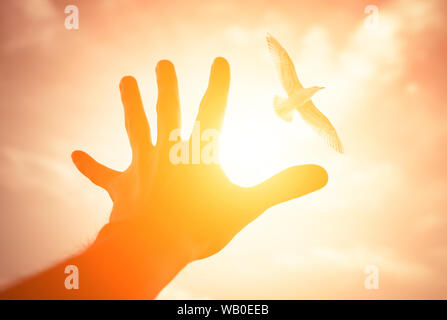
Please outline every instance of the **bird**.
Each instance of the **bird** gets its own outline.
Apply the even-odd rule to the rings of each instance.
[[[305,122],[325,140],[327,144],[339,153],[343,153],[344,149],[340,139],[334,127],[325,115],[317,109],[311,99],[316,93],[325,88],[318,86],[304,88],[300,82],[297,75],[294,64],[286,51],[281,45],[271,34],[267,33],[266,37],[268,48],[273,59],[283,87],[287,93],[288,97],[284,99],[277,95],[274,96],[273,105],[275,113],[283,120],[289,122],[293,121],[294,110],[297,110],[299,114]]]

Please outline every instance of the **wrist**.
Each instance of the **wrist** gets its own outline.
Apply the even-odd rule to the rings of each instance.
[[[108,281],[118,285],[120,291],[132,291],[136,298],[144,297],[155,298],[159,291],[169,283],[175,276],[180,271],[192,260],[190,255],[187,250],[188,248],[181,243],[173,242],[174,237],[170,237],[165,233],[154,233],[148,228],[144,222],[137,220],[131,220],[127,221],[107,223],[98,234],[97,238],[92,247],[93,252],[99,248],[109,247],[109,252],[113,264],[109,273],[111,277]],[[101,249],[97,251],[105,251]]]

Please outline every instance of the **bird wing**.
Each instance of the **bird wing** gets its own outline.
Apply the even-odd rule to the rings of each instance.
[[[325,115],[318,110],[315,106],[312,101],[305,102],[305,104],[298,108],[298,110],[304,121],[310,125],[318,134],[326,140],[327,144],[340,153],[344,152],[343,146],[337,133],[335,129]]]
[[[269,50],[275,63],[275,65],[279,73],[280,79],[283,86],[288,95],[290,96],[298,89],[304,88],[301,84],[298,79],[294,65],[292,61],[286,51],[272,35],[268,34],[266,38]]]

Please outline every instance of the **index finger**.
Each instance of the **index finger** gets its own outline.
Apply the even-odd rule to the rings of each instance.
[[[199,120],[203,129],[215,129],[220,130],[222,125],[224,113],[226,107],[230,80],[230,69],[227,60],[221,57],[219,57],[214,60],[211,70],[208,87],[200,105],[197,120]]]

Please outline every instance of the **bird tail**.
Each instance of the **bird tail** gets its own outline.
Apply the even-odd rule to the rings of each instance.
[[[286,99],[284,99],[276,95],[275,94],[273,101],[274,110],[277,115],[282,119],[285,121],[290,122],[293,120],[293,110],[288,110],[288,109],[285,104]]]

